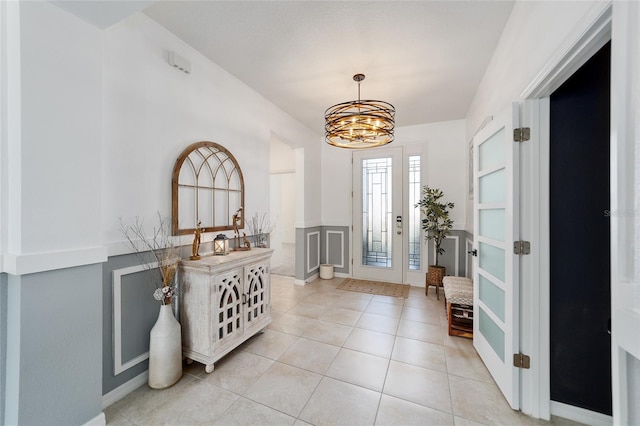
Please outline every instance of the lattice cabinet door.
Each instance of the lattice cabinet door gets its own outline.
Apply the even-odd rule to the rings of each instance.
[[[269,261],[245,266],[245,291],[247,295],[245,313],[245,329],[248,329],[254,325],[259,325],[262,319],[268,316],[270,307],[269,304],[270,297],[269,274]]]
[[[219,275],[215,277],[215,289],[216,297],[215,314],[217,317],[217,323],[213,330],[214,336],[215,347],[218,348],[225,346],[242,337],[244,331],[244,327],[242,317],[243,288],[242,275],[242,269],[240,269]]]

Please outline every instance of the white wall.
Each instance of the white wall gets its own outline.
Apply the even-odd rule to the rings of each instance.
[[[295,206],[297,197],[295,192],[296,184],[296,174],[293,173],[280,174],[281,180],[282,197],[281,200],[281,214],[278,221],[279,231],[283,243],[295,244],[295,209],[291,207]]]
[[[295,154],[292,147],[274,136],[270,140],[270,173],[282,173],[295,172]]]
[[[310,179],[306,184],[310,190],[319,185],[319,149],[316,135],[215,64],[207,59],[143,14],[137,14],[105,30],[104,36],[104,93],[103,196],[104,211],[102,224],[105,242],[110,243],[122,240],[118,230],[118,218],[144,217],[152,219],[158,210],[165,215],[170,214],[170,181],[174,161],[186,146],[196,141],[209,140],[220,144],[230,150],[237,159],[244,174],[246,215],[250,217],[256,212],[269,212],[270,137],[274,132],[312,154],[304,157]],[[168,51],[175,51],[191,62],[191,74],[187,75],[167,64]],[[316,213],[307,208],[303,214],[313,218]],[[111,245],[111,252],[117,249],[117,245]]]
[[[270,247],[274,249],[271,261],[272,269],[281,266],[284,260],[282,249],[282,243],[295,244],[296,205],[297,201],[296,184],[296,159],[295,150],[275,135],[272,135],[270,146],[270,219],[277,225],[270,237]]]
[[[0,392],[0,398],[6,398],[4,421],[8,424],[84,424],[101,416],[101,372],[102,288],[102,269],[99,263],[106,260],[106,252],[101,246],[101,183],[100,162],[102,99],[102,32],[48,2],[5,2],[0,10],[2,21],[1,74],[2,136],[2,219],[1,226],[3,258],[2,271],[9,273],[2,284],[7,285],[6,336],[6,357],[0,361],[6,365],[6,392]]]
[[[277,223],[274,235],[280,243],[295,243],[296,204],[297,200],[296,187],[296,158],[294,149],[290,146],[277,138],[272,138],[271,143],[270,157],[271,169],[271,191],[278,191],[277,199],[274,199],[272,193],[271,219]]]
[[[407,150],[422,149],[425,155],[426,181],[422,184],[437,187],[443,190],[448,201],[454,202],[456,206],[451,213],[456,229],[463,229],[465,221],[466,181],[466,160],[465,124],[464,120],[442,122],[397,128],[395,132],[395,140],[390,146],[402,146]],[[330,226],[350,226],[352,222],[351,212],[352,164],[351,166],[352,151],[331,146],[323,142],[322,157],[322,224]]]
[[[60,254],[94,249],[101,244],[100,147],[101,143],[102,57],[101,31],[47,2],[20,2],[6,5],[11,14],[10,33],[6,47],[11,63],[2,63],[7,86],[3,96],[3,103],[6,109],[3,114],[2,165],[3,184],[2,189],[3,209],[2,233],[5,262],[2,269],[15,274],[27,273],[77,264],[77,260],[60,260]],[[92,261],[104,260],[99,256]]]
[[[575,26],[589,14],[598,1],[517,1],[477,91],[466,118],[466,140],[470,141],[484,120],[489,116],[495,115],[514,102],[523,100],[521,94],[550,60],[562,51],[562,43],[573,30]],[[468,200],[467,208],[466,228],[471,232],[473,227],[472,212],[472,200]]]
[[[521,93],[541,70],[544,65],[559,51],[561,43],[573,29],[589,12],[598,1],[517,1],[478,89],[467,115],[467,137],[469,141],[487,115],[491,115],[507,107],[509,103],[520,100]]]

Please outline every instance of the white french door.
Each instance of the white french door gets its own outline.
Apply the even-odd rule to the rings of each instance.
[[[413,154],[405,153],[402,147],[355,151],[353,152],[353,276],[359,278],[401,283],[406,282],[420,283],[421,253],[423,245],[421,239],[419,210],[413,207],[420,195],[421,173],[420,164],[421,156],[419,152]]]
[[[514,105],[501,113],[473,138],[474,186],[477,192],[474,198],[474,245],[477,255],[474,259],[474,346],[512,408],[519,409],[519,371],[513,364],[513,355],[519,352],[519,258],[514,253],[514,243],[518,238],[518,144],[513,142],[513,129],[518,127],[518,106]]]

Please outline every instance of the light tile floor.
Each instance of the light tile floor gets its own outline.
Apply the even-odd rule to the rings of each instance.
[[[164,390],[152,390],[145,385],[105,410],[108,425],[415,425],[577,425],[565,419],[555,418],[548,422],[532,419],[510,408],[468,339],[447,336],[446,317],[442,300],[438,301],[432,291],[425,297],[424,288],[412,287],[408,299],[369,295],[335,289],[343,279],[317,280],[307,286],[296,286],[291,277],[272,275],[272,323],[265,332],[253,337],[217,363],[213,373],[205,374],[203,365],[196,363],[186,366],[183,377],[176,385]]]

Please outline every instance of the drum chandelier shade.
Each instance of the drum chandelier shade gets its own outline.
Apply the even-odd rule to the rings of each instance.
[[[365,74],[357,74],[352,77],[358,84],[358,100],[340,103],[330,107],[325,112],[325,139],[327,143],[337,147],[358,149],[375,147],[387,144],[394,140],[395,114],[395,107],[388,102],[376,100],[360,100],[360,82],[365,79]]]

